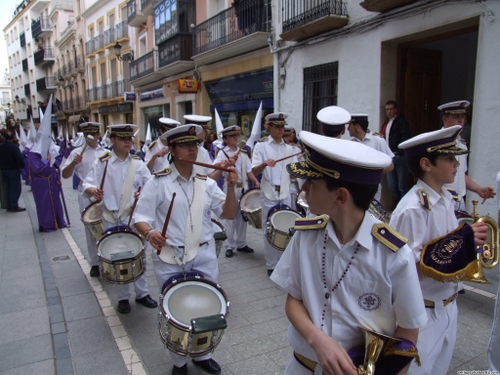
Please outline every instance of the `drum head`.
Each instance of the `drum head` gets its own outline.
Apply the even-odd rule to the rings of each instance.
[[[164,296],[163,303],[163,309],[167,316],[171,317],[174,321],[187,328],[191,327],[191,320],[197,318],[219,314],[226,315],[227,310],[225,297],[217,288],[205,282],[199,281],[188,281],[179,282],[178,284],[168,287]]]
[[[296,219],[302,217],[298,212],[291,210],[278,210],[270,218],[272,226],[278,229],[283,232],[288,232],[289,229],[294,227]]]
[[[85,209],[82,214],[82,219],[84,223],[91,223],[102,220],[103,208],[103,204],[104,203],[100,202],[98,203],[89,205]]]
[[[260,210],[261,210],[260,189],[252,189],[248,191],[241,197],[240,204],[240,209],[245,212],[254,212]]]
[[[128,252],[133,252],[135,258],[143,249],[143,243],[141,239],[137,234],[129,232],[114,232],[105,235],[97,244],[99,254],[104,258],[110,260],[111,258],[111,254],[116,254]]]

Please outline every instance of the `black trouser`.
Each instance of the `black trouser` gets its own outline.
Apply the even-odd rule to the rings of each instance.
[[[16,209],[18,206],[18,201],[21,194],[21,170],[2,170],[2,177],[6,187],[7,209]]]

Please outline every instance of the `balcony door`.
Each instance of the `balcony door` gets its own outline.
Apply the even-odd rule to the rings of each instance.
[[[117,91],[118,93],[117,86],[117,74],[118,76],[117,69],[117,58],[116,60],[115,58],[110,60],[110,65],[111,83],[112,93],[112,97],[114,97],[118,96]]]

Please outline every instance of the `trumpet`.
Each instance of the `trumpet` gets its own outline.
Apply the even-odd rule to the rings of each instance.
[[[485,224],[488,228],[488,233],[485,245],[477,245],[478,248],[482,247],[483,251],[477,254],[478,263],[481,267],[479,272],[475,274],[470,281],[479,283],[488,284],[490,283],[484,275],[482,268],[491,269],[497,266],[499,262],[499,235],[497,222],[487,214],[487,216],[479,217],[477,210],[478,200],[472,200],[473,210],[472,216],[459,219],[460,222],[464,221],[470,224],[481,222]]]

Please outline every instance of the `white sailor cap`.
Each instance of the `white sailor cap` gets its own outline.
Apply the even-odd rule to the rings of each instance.
[[[200,143],[203,141],[197,137],[203,131],[202,127],[196,124],[187,124],[185,125],[180,125],[173,129],[169,130],[164,134],[162,136],[163,139],[166,139],[168,146],[179,143],[189,142],[196,141]]]
[[[212,116],[205,116],[193,114],[188,114],[190,115],[186,115],[182,116],[186,119],[186,124],[194,124],[199,125],[206,130],[211,130],[211,126],[207,124],[212,120]]]
[[[446,103],[439,106],[437,109],[441,111],[442,115],[457,114],[463,114],[467,113],[465,108],[469,106],[470,102],[466,100],[458,100],[460,101],[455,101]]]
[[[269,121],[269,125],[274,125],[283,126],[287,124],[285,120],[288,116],[289,115],[283,112],[275,112],[277,113],[272,113],[267,115],[264,120]]]
[[[469,151],[456,146],[458,136],[462,130],[462,125],[456,125],[448,128],[444,128],[434,131],[420,134],[405,141],[399,144],[398,147],[404,150],[406,157],[429,154],[436,154],[440,155],[451,154],[458,155],[467,154]]]
[[[220,133],[220,136],[224,137],[225,136],[230,136],[237,135],[241,134],[241,129],[240,127],[236,125],[232,125],[223,129]]]
[[[93,134],[98,133],[100,132],[100,128],[102,125],[101,123],[95,122],[86,122],[79,124],[79,126],[84,133],[87,134]]]
[[[379,184],[383,175],[383,169],[392,163],[392,159],[387,155],[374,149],[357,142],[333,138],[320,135],[305,131],[301,131],[299,135],[301,142],[305,145],[309,152],[305,161],[289,164],[286,166],[288,173],[296,177],[304,179],[321,179],[327,177],[358,184],[373,185]]]
[[[127,137],[132,137],[134,136],[134,132],[138,129],[138,126],[133,124],[117,124],[113,125],[108,125],[107,128],[109,130],[110,136],[113,135],[124,138]]]
[[[291,134],[293,127],[289,125],[285,125],[284,128],[284,136],[287,136]]]
[[[349,123],[351,119],[351,116],[349,112],[343,108],[338,106],[329,106],[324,108],[323,108],[317,113],[316,117],[321,123],[322,128],[326,130],[335,131],[339,131],[345,128],[345,125]]]
[[[180,123],[180,122],[170,118],[165,117],[161,117],[159,120],[161,128],[166,131],[167,131],[176,127],[181,124]]]

